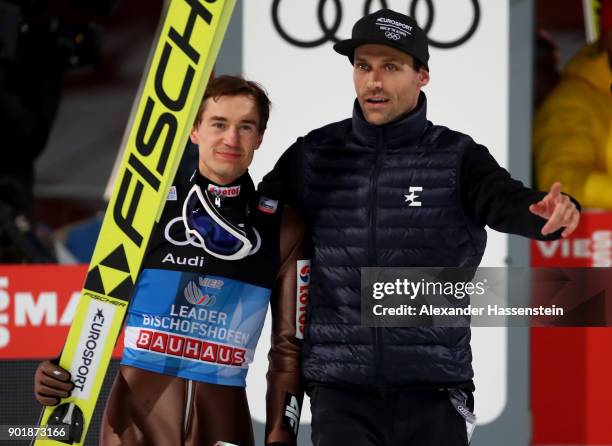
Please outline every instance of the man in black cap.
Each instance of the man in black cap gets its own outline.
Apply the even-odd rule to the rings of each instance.
[[[315,246],[311,272],[310,305],[303,352],[303,374],[311,399],[313,444],[320,446],[343,444],[368,445],[466,446],[474,423],[470,328],[431,327],[405,328],[374,328],[361,326],[360,267],[476,267],[480,262],[486,246],[485,224],[497,230],[542,240],[570,236],[580,220],[577,207],[556,183],[547,194],[528,189],[497,164],[486,148],[466,135],[429,122],[426,117],[427,99],[421,90],[429,81],[427,37],[412,18],[384,8],[359,20],[353,28],[352,38],[335,44],[334,50],[348,57],[353,66],[357,97],[352,118],[314,130],[291,146],[263,181],[283,181],[288,201],[301,211],[310,227]]]

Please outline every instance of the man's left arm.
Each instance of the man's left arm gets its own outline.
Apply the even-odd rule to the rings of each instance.
[[[305,229],[302,221],[295,210],[286,206],[284,210],[280,234],[281,256],[281,266],[271,298],[272,324],[271,347],[268,357],[269,365],[267,376],[266,413],[266,430],[265,441],[266,445],[295,445],[303,399],[303,389],[301,381],[301,352],[302,344],[301,337],[298,333],[297,312],[306,310],[298,307],[297,297],[297,261],[304,258]]]
[[[484,146],[475,145],[464,152],[460,175],[460,184],[462,204],[469,218],[476,224],[488,226],[501,232],[515,234],[538,240],[550,240],[569,236],[576,228],[580,220],[579,204],[575,199],[561,193],[561,184],[557,182],[552,185],[548,193],[539,192],[524,186],[520,181],[512,179],[509,173],[499,165]]]

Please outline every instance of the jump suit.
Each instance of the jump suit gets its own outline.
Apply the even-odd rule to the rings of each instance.
[[[303,228],[296,215],[289,208],[285,213],[274,193],[255,191],[248,173],[229,185],[219,186],[195,172],[189,180],[172,186],[161,218],[154,230],[127,316],[123,361],[108,401],[103,420],[101,441],[102,445],[208,445],[220,441],[243,445],[255,444],[245,390],[245,377],[263,326],[268,305],[272,307],[273,329],[268,376],[266,442],[295,443],[297,420],[291,415],[301,404],[303,392],[300,382],[300,328],[299,295],[297,291],[297,267],[308,262],[298,263],[302,250]],[[201,241],[186,231],[185,201],[195,186],[214,200],[215,211],[237,227],[249,229],[252,247],[246,257],[236,260],[226,260],[204,251]]]

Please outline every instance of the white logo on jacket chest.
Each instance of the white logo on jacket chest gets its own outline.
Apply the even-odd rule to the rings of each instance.
[[[409,203],[408,206],[411,207],[419,207],[423,204],[421,202],[417,200],[420,196],[421,195],[416,193],[418,192],[422,192],[423,188],[418,186],[411,186],[409,189],[409,194],[405,194],[404,196],[405,198],[405,202]]]

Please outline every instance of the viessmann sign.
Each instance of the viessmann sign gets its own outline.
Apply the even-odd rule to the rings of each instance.
[[[612,213],[606,212],[587,211],[582,213],[580,224],[571,238],[545,242],[541,241],[533,241],[531,246],[532,266],[547,267],[612,267]]]
[[[74,317],[82,286],[83,278],[87,271],[87,265],[65,266],[54,265],[46,266],[20,266],[0,266],[0,359],[37,359],[57,357],[62,349],[69,327]],[[120,349],[115,349],[114,356],[120,356]],[[117,344],[122,347],[123,341]]]

